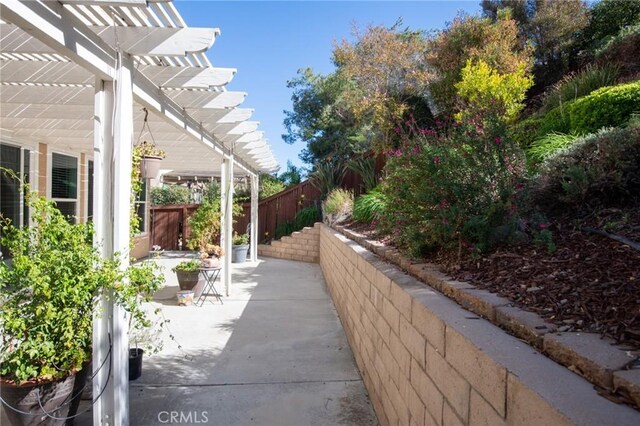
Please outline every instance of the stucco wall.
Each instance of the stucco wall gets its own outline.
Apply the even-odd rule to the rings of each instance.
[[[511,336],[489,322],[464,309],[450,299],[401,271],[332,229],[321,224],[320,235],[320,265],[381,425],[564,425],[640,424],[640,413],[626,406],[617,405],[598,395],[590,383],[537,352],[534,348]]]

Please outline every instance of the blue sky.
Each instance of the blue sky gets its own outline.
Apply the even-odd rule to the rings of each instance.
[[[295,76],[298,69],[311,66],[315,72],[328,73],[334,69],[330,59],[333,40],[349,39],[353,23],[363,27],[369,24],[390,26],[401,17],[405,26],[415,29],[440,29],[460,11],[474,14],[480,11],[480,0],[464,1],[217,1],[176,1],[176,6],[190,27],[217,27],[221,29],[221,35],[207,54],[214,66],[238,68],[238,72],[227,88],[231,90],[249,92],[242,107],[256,109],[251,119],[261,122],[260,130],[264,130],[283,171],[289,159],[297,165],[303,165],[297,155],[305,145],[301,142],[291,145],[285,143],[280,136],[284,133],[283,110],[291,110],[291,92],[286,86],[287,81]]]

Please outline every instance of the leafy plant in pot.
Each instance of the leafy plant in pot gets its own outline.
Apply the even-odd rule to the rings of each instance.
[[[160,330],[167,320],[157,321],[152,321],[147,313],[139,311],[131,315],[129,323],[130,335],[129,362],[129,380],[135,380],[141,376],[143,353],[152,354],[157,353],[162,347],[159,337]],[[150,302],[154,293],[163,285],[164,279],[160,272],[158,264],[152,261],[145,261],[131,267],[128,274],[131,297],[136,297],[139,303]],[[158,315],[160,311],[157,307],[153,314]]]
[[[137,167],[139,163],[141,177],[147,179],[154,179],[158,176],[162,160],[166,155],[164,151],[158,148],[155,144],[144,141],[141,143],[134,146],[133,153],[133,167]]]
[[[232,263],[242,263],[246,261],[247,254],[249,247],[249,234],[240,234],[235,233],[233,237],[232,244]]]
[[[1,220],[2,232],[1,242],[10,258],[11,262],[0,262],[0,288],[1,292],[0,327],[2,334],[0,342],[0,394],[4,403],[26,414],[22,414],[9,408],[6,412],[12,424],[62,425],[66,417],[73,415],[85,384],[85,377],[92,354],[93,317],[96,312],[98,295],[109,295],[141,324],[148,323],[147,315],[140,305],[140,294],[151,294],[157,281],[138,282],[129,279],[133,268],[122,269],[117,255],[114,259],[103,259],[92,242],[94,233],[91,224],[70,224],[52,202],[29,192],[25,199],[31,209],[33,226],[18,229],[7,220]]]
[[[220,266],[220,259],[224,254],[224,252],[220,246],[213,244],[207,244],[201,249],[200,253],[201,265],[206,268],[216,268]]]
[[[193,260],[184,261],[175,266],[172,271],[176,273],[180,289],[181,290],[194,290],[199,281],[199,277],[201,265],[200,261],[195,259],[191,259]]]

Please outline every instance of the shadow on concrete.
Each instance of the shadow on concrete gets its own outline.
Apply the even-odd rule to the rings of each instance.
[[[131,425],[162,425],[165,416],[173,412],[182,413],[184,420],[189,415],[192,423],[197,415],[200,423],[222,425],[371,425],[377,422],[339,320],[327,291],[318,265],[270,259],[254,264],[234,265],[234,280],[231,297],[224,297],[224,304],[183,307],[162,303],[164,314],[171,321],[169,327],[176,341],[164,337],[165,348],[159,353],[145,359],[142,378],[130,383],[130,403]],[[166,291],[171,291],[170,281]]]

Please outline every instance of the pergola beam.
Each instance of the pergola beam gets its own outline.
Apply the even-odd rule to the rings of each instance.
[[[193,27],[181,28],[149,27],[138,27],[110,26],[106,27],[92,26],[88,27],[97,34],[110,45],[115,48],[117,42],[123,50],[134,56],[185,56],[190,53],[199,53],[208,50],[213,44],[220,32],[219,28],[197,28]]]

